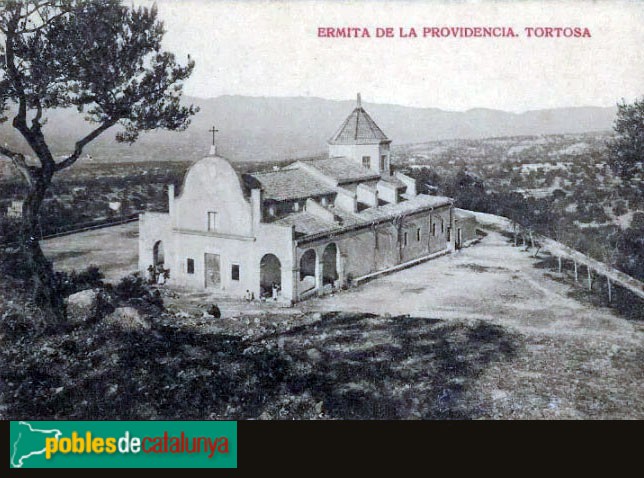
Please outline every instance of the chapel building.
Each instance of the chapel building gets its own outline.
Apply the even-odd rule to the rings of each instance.
[[[169,209],[167,213],[141,213],[139,224],[139,268],[145,274],[150,265],[161,264],[170,270],[169,284],[199,290],[208,290],[230,296],[245,297],[250,293],[256,298],[271,297],[277,289],[279,301],[290,303],[352,285],[385,271],[407,266],[449,252],[472,238],[473,228],[459,228],[459,218],[465,224],[471,218],[455,212],[451,198],[418,194],[414,178],[392,171],[390,140],[363,108],[358,94],[357,105],[328,142],[328,158],[296,161],[280,170],[247,174],[240,177],[227,160],[217,155],[215,146],[211,150],[211,155],[195,163],[186,174],[180,195],[175,196],[174,186],[169,186]]]

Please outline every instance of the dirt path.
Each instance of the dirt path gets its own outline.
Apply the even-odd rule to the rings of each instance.
[[[634,324],[616,316],[611,310],[584,304],[568,296],[570,287],[545,276],[551,273],[534,267],[537,260],[519,248],[510,246],[504,237],[494,231],[476,245],[373,281],[356,289],[305,302],[300,306],[308,310],[325,311],[336,310],[398,315],[408,314],[412,316],[446,319],[485,319],[522,329],[528,328],[547,333],[591,334],[598,333],[603,336],[612,333],[625,338],[634,332]]]

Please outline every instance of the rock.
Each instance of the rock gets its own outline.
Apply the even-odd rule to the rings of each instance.
[[[90,318],[94,312],[98,294],[98,290],[88,289],[70,295],[67,299],[67,312],[68,320],[73,323],[80,323],[84,322]]]
[[[318,350],[314,348],[311,348],[306,351],[306,353],[309,359],[316,362],[321,360],[322,359],[322,355],[321,354]]]
[[[146,330],[150,329],[150,325],[139,313],[134,307],[119,307],[105,318],[105,322],[110,324],[119,326],[127,330],[140,330],[144,329]]]

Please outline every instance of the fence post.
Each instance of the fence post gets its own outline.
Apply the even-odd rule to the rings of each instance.
[[[578,276],[577,263],[575,259],[574,262],[574,276],[575,282],[578,282]]]

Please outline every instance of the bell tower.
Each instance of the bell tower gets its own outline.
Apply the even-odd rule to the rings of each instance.
[[[329,157],[347,157],[375,172],[383,174],[391,174],[390,159],[390,146],[391,142],[362,106],[361,96],[358,92],[355,108],[328,142],[329,148]]]

